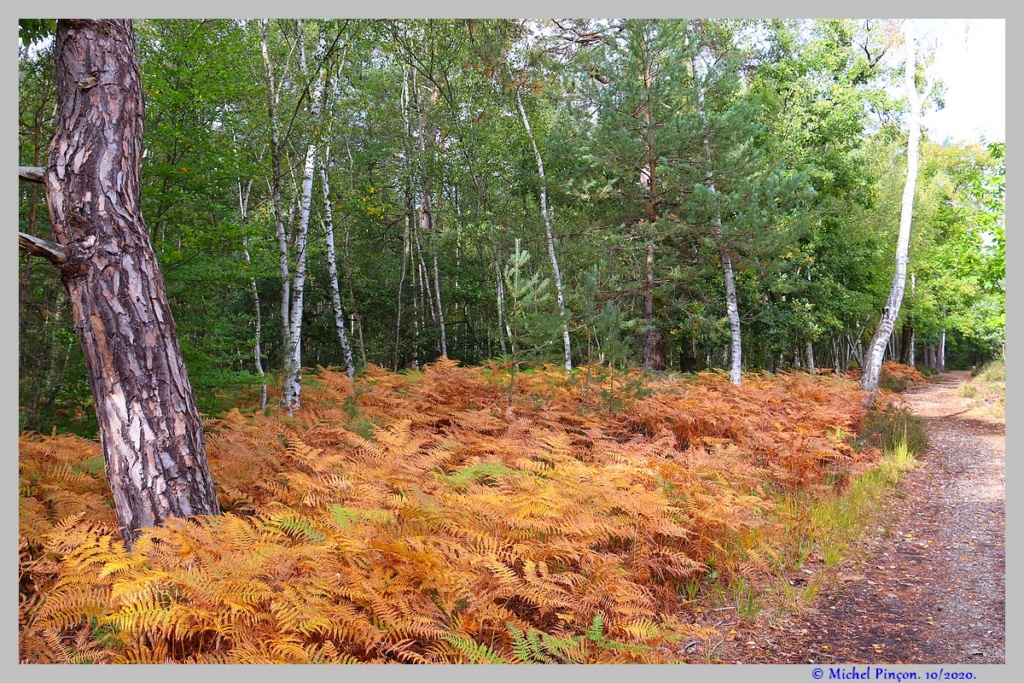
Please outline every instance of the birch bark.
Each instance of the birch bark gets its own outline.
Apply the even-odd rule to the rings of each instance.
[[[726,305],[730,331],[730,382],[737,386],[741,383],[742,356],[741,325],[738,308],[734,273],[729,252],[724,237],[714,178],[713,162],[709,138],[710,132],[706,115],[703,79],[706,74],[706,69],[701,68],[702,63],[698,55],[692,56],[692,66],[697,85],[697,114],[705,129],[702,145],[706,170],[704,184],[714,198],[715,207],[711,222],[711,229],[719,255],[726,293]]]
[[[918,171],[922,104],[929,96],[932,84],[929,78],[923,92],[919,94],[916,85],[916,57],[914,20],[904,20],[903,29],[906,53],[904,88],[910,107],[907,161],[907,176],[902,197],[901,215],[895,260],[895,268],[891,290],[881,317],[862,365],[861,389],[869,393],[868,402],[873,403],[877,394],[879,378],[885,350],[899,314],[905,289],[909,254],[909,244],[912,224],[914,200]]]
[[[542,158],[530,125],[521,97],[520,89],[516,87],[516,100],[523,124],[534,151],[540,181],[539,194],[540,207],[545,226],[547,248],[553,271],[555,281],[556,295],[562,327],[565,366],[567,370],[572,371],[571,345],[569,331],[569,322],[564,301],[564,294],[560,270],[554,243],[550,219],[547,206],[546,182]]]

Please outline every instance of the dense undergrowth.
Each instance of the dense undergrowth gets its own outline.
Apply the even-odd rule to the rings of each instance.
[[[685,662],[685,644],[716,638],[713,627],[697,617],[703,605],[725,593],[756,602],[755,587],[815,552],[814,539],[793,536],[816,506],[828,505],[886,463],[874,441],[855,439],[865,419],[857,383],[829,376],[747,377],[740,388],[711,373],[693,378],[645,378],[594,367],[568,375],[552,368],[517,374],[515,401],[507,400],[508,370],[496,366],[466,369],[444,360],[419,373],[395,374],[371,366],[353,385],[344,373],[321,369],[311,381],[297,416],[231,413],[205,424],[212,471],[225,515],[171,523],[144,533],[131,554],[120,543],[98,444],[78,437],[25,435],[20,442],[20,659],[24,662]]]

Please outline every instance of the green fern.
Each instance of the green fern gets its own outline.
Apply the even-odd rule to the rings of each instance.
[[[591,625],[584,634],[587,639],[600,647],[604,647],[606,641],[603,630],[604,625],[602,616],[596,614]]]
[[[435,479],[446,483],[458,490],[464,490],[472,484],[477,483],[489,486],[495,486],[501,479],[508,479],[516,475],[529,473],[524,471],[510,468],[500,462],[491,461],[475,464],[456,471],[448,475],[434,474]]]
[[[573,656],[574,652],[578,653],[580,649],[580,637],[559,638],[532,628],[525,633],[511,623],[507,623],[507,627],[513,638],[512,648],[518,660],[523,663],[570,663],[578,658]]]
[[[366,509],[348,508],[338,505],[333,505],[331,508],[331,514],[334,521],[342,528],[347,528],[357,523],[364,522],[369,522],[381,524],[389,523],[394,521],[394,516],[391,512],[381,509]]]
[[[480,664],[500,664],[509,662],[493,650],[490,646],[476,642],[470,639],[456,636],[445,636],[443,639],[457,649],[467,659],[469,663]]]
[[[308,521],[295,518],[284,518],[271,523],[271,526],[275,526],[294,538],[309,541],[315,543],[322,543],[327,540],[327,536],[322,532],[315,529]]]

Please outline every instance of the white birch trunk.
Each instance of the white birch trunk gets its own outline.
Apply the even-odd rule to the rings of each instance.
[[[496,277],[497,296],[496,297],[498,322],[498,333],[499,343],[502,355],[507,354],[507,349],[505,341],[505,325],[504,305],[505,291],[503,277],[500,265],[497,245],[494,245],[494,262]]]
[[[940,337],[938,352],[938,369],[941,373],[946,371],[946,330],[942,330]]]
[[[329,276],[336,330],[339,338],[339,342],[346,364],[347,373],[350,379],[354,378],[355,372],[352,349],[345,330],[344,315],[340,295],[334,237],[332,204],[330,199],[329,178],[327,168],[330,161],[330,146],[325,149],[324,160],[320,168],[321,181],[324,203],[324,224],[326,236],[326,240]]]
[[[268,394],[265,373],[262,363],[261,336],[262,332],[261,308],[256,280],[254,276],[250,274],[250,286],[253,298],[255,314],[255,340],[253,350],[255,365],[261,381],[261,411],[266,411],[267,399]],[[239,182],[240,219],[243,226],[248,225],[248,204],[253,180],[250,180],[244,190]],[[249,238],[243,236],[243,257],[247,266],[251,265],[250,254],[247,247]]]
[[[546,183],[542,158],[530,125],[522,100],[520,90],[516,87],[516,100],[523,124],[532,146],[536,160],[540,183],[539,193],[540,205],[545,227],[547,247],[553,270],[556,290],[556,295],[562,327],[565,366],[567,370],[572,371],[571,349],[568,318],[564,301],[564,295],[560,270],[555,249],[550,219],[547,206]]]
[[[433,257],[434,290],[436,299],[440,332],[441,356],[447,358],[447,343],[446,328],[441,299],[441,294],[437,253],[435,247]]]
[[[712,219],[711,228],[718,250],[725,284],[727,311],[731,337],[730,350],[731,354],[730,373],[730,382],[738,386],[741,382],[742,355],[741,336],[741,327],[737,300],[734,274],[729,253],[724,240],[720,213],[717,207],[717,199],[709,138],[706,131],[702,144],[706,166],[705,185],[715,199],[716,209]],[[705,74],[698,56],[693,55],[692,64],[695,79],[698,79],[697,92],[697,115],[707,131],[706,113],[704,109],[704,93],[703,86],[700,82]]]
[[[923,94],[918,94],[915,81],[916,61],[914,21],[909,19],[904,21],[903,28],[906,52],[904,86],[910,106],[907,176],[902,198],[901,215],[895,260],[895,269],[891,290],[880,321],[862,365],[861,389],[869,393],[868,401],[873,402],[877,393],[879,377],[884,353],[899,314],[905,288],[913,208],[918,170],[922,103],[928,96],[932,84],[927,82]]]
[[[295,233],[296,264],[292,282],[292,295],[285,363],[284,386],[284,404],[290,415],[301,406],[301,340],[305,277],[308,260],[308,229],[315,162],[318,154],[317,129],[313,131],[311,141],[307,147],[302,179],[298,222]],[[318,130],[322,118],[322,106],[323,82],[318,76],[311,98],[311,115]],[[300,37],[300,64],[304,75],[308,75],[304,48]],[[325,44],[321,36],[321,48]]]

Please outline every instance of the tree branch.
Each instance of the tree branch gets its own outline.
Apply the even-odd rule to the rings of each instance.
[[[68,259],[66,250],[64,246],[24,233],[19,232],[19,248],[32,255],[44,257],[55,264],[61,264],[66,263]]]
[[[45,169],[40,167],[34,167],[20,166],[18,170],[19,178],[28,181],[41,183],[45,182]]]

